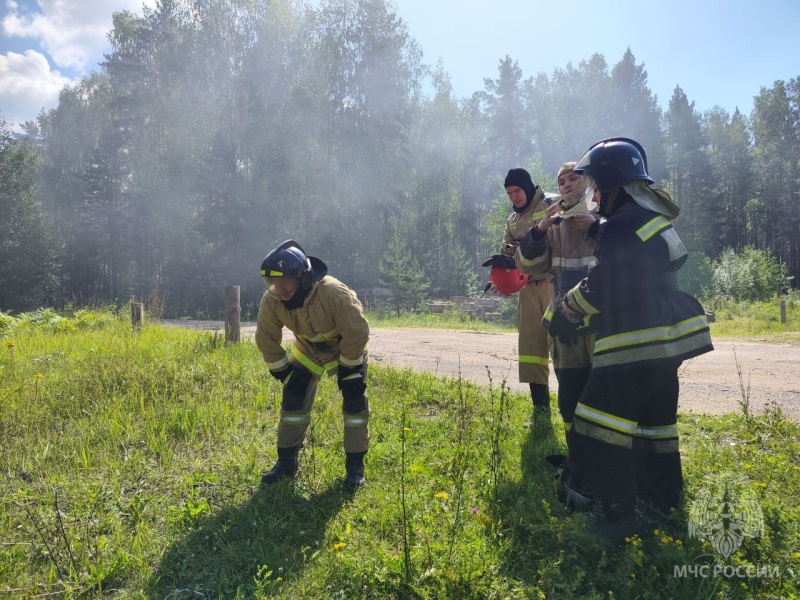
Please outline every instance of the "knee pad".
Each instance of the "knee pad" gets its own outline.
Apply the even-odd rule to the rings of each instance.
[[[367,410],[367,398],[363,391],[359,391],[346,388],[342,390],[343,400],[343,412],[350,414],[356,414]]]
[[[297,411],[302,409],[312,376],[310,372],[303,369],[299,369],[295,368],[291,374],[283,389],[282,409],[286,411]]]

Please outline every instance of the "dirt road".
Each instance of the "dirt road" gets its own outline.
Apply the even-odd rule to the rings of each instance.
[[[680,411],[712,414],[722,414],[739,411],[744,396],[748,395],[751,413],[758,414],[774,404],[780,407],[786,416],[800,422],[800,343],[771,343],[747,339],[718,338],[713,340],[715,351],[685,362],[680,371],[681,388]],[[371,363],[398,368],[407,368],[453,378],[461,377],[487,386],[491,380],[496,387],[504,380],[509,388],[519,391],[527,390],[527,385],[517,382],[517,335],[513,333],[487,333],[464,331],[421,329],[386,329],[372,328],[369,350]],[[210,330],[223,330],[220,322],[184,322],[182,324]],[[253,324],[247,323],[241,325],[243,338],[253,334]],[[551,390],[557,390],[555,378],[551,372]],[[286,339],[293,339],[288,330]]]

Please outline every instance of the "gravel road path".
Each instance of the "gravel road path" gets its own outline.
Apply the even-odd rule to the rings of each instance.
[[[681,390],[680,411],[720,415],[741,410],[742,397],[748,395],[751,413],[758,414],[773,405],[779,406],[787,417],[800,422],[800,343],[790,342],[774,343],[749,339],[718,338],[713,340],[715,351],[685,362],[680,369]],[[513,333],[496,333],[427,329],[396,329],[372,328],[369,350],[371,363],[398,368],[407,368],[453,378],[461,377],[486,386],[492,381],[496,387],[504,380],[509,388],[519,391],[527,390],[527,385],[517,382],[517,335]],[[222,322],[196,321],[172,321],[173,324],[218,331],[223,329]],[[242,336],[246,338],[254,333],[254,323],[242,323]],[[551,389],[557,389],[555,378],[551,372]],[[291,339],[291,333],[287,331],[287,339]]]

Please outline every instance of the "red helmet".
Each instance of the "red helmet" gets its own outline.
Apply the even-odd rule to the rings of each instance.
[[[490,277],[491,281],[499,293],[504,296],[510,296],[520,291],[528,282],[530,276],[522,274],[518,269],[511,269],[495,266],[491,268]]]

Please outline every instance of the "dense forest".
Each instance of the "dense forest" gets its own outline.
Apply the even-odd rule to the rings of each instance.
[[[444,68],[423,63],[422,51],[389,0],[321,0],[312,6],[299,0],[161,0],[155,9],[114,14],[110,51],[99,71],[62,90],[58,104],[14,134],[0,116],[0,310],[24,310],[42,306],[124,303],[131,297],[159,297],[173,315],[219,315],[224,285],[240,285],[244,316],[252,316],[263,289],[257,270],[268,249],[290,237],[327,262],[331,273],[358,290],[380,287],[417,291],[432,299],[477,292],[486,273],[479,264],[497,248],[509,206],[501,184],[509,167],[526,166],[546,191],[556,192],[554,174],[564,160],[576,160],[591,143],[608,136],[632,136],[646,147],[651,173],[683,209],[676,225],[691,253],[712,258],[748,247],[769,250],[798,282],[800,230],[800,78],[772,83],[758,90],[750,116],[715,108],[701,114],[678,86],[664,111],[648,87],[647,72],[629,49],[613,66],[599,53],[548,74],[524,75],[513,57],[498,57],[498,68],[470,98],[456,98]]]

